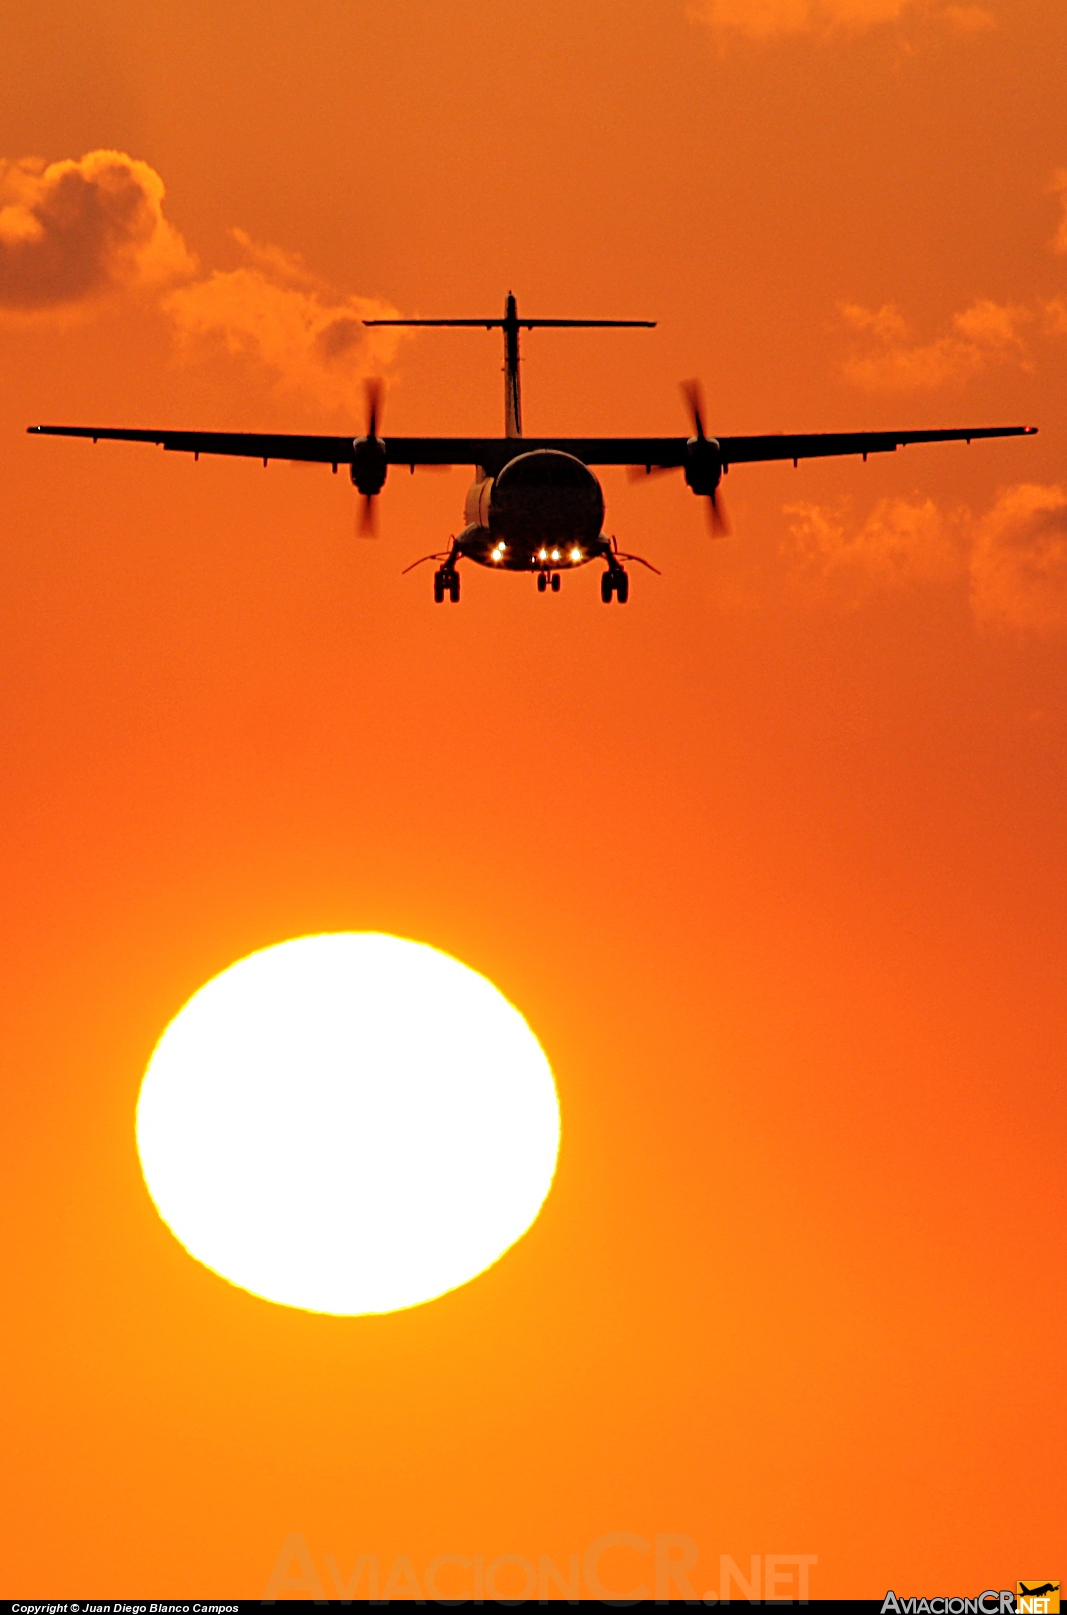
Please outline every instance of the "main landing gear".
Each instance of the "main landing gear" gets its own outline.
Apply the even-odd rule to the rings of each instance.
[[[460,596],[460,575],[453,565],[447,564],[438,569],[434,574],[434,597],[435,603],[442,603],[447,593],[451,603],[458,603]]]
[[[627,603],[629,588],[629,577],[625,570],[617,564],[611,564],[601,577],[601,599],[606,604],[610,604],[614,594],[621,605]]]
[[[543,593],[550,587],[553,592],[560,592],[561,578],[558,573],[548,573],[540,570],[537,575],[537,585],[538,591]]]

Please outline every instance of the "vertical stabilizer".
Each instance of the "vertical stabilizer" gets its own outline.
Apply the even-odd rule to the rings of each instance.
[[[509,439],[522,437],[521,410],[521,391],[519,369],[519,325],[515,295],[509,291],[506,301],[503,325],[505,342],[505,434]]]
[[[519,338],[520,329],[533,329],[539,327],[568,328],[654,327],[655,321],[548,319],[519,319],[515,294],[508,292],[503,317],[436,319],[380,319],[363,321],[364,326],[432,326],[502,328],[505,342],[505,437],[519,439],[522,435]]]

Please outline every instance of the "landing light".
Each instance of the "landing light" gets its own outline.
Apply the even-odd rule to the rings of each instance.
[[[576,547],[570,551],[570,560],[575,563],[581,560],[582,556],[582,551]]]
[[[546,549],[541,549],[539,552],[538,558],[542,561],[546,561],[548,557]]]

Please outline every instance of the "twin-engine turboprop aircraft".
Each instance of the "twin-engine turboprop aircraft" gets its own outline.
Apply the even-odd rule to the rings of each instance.
[[[1032,434],[1036,427],[983,427],[920,431],[708,437],[697,383],[685,385],[694,428],[690,437],[628,438],[523,438],[519,370],[519,331],[543,327],[652,327],[651,321],[532,319],[519,317],[515,297],[509,292],[503,317],[364,321],[367,326],[465,326],[503,329],[505,354],[505,435],[501,438],[380,437],[381,382],[367,383],[367,431],[357,438],[40,425],[27,429],[33,433],[155,443],[167,450],[269,459],[349,465],[352,482],[364,497],[364,530],[373,528],[373,501],[383,488],[390,465],[425,466],[474,465],[475,479],[466,498],[464,527],[446,551],[422,558],[440,562],[434,574],[434,600],[460,600],[459,561],[464,558],[493,570],[534,573],[539,591],[559,591],[562,573],[601,559],[601,599],[626,604],[630,580],[622,562],[642,559],[623,552],[603,530],[605,506],[602,489],[590,466],[619,465],[646,472],[681,468],[692,493],[706,499],[712,533],[727,531],[719,490],[722,475],[737,463],[817,457],[885,452],[910,444]]]

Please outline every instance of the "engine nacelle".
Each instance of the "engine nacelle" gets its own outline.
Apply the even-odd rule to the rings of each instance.
[[[714,494],[720,482],[723,470],[721,447],[718,440],[691,436],[686,445],[684,468],[685,479],[694,494],[708,496]]]
[[[353,440],[353,456],[350,469],[352,483],[364,496],[373,496],[380,492],[385,482],[388,468],[385,444],[380,438],[362,437]]]

